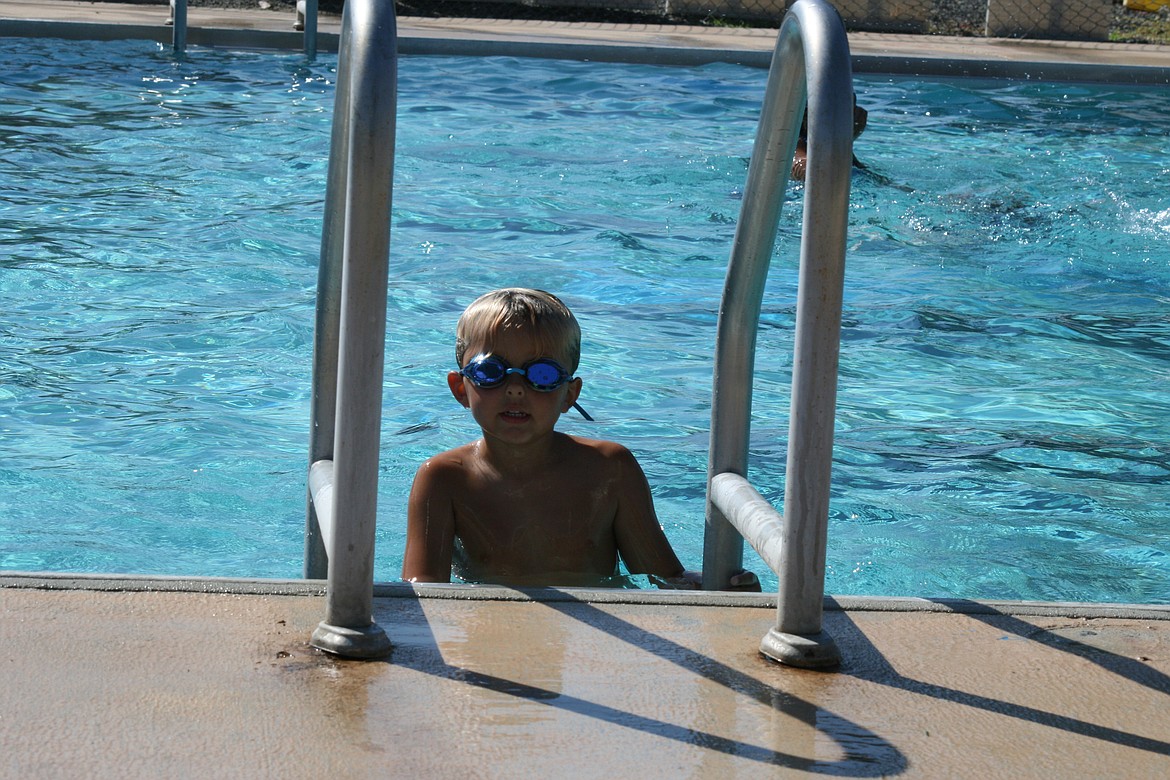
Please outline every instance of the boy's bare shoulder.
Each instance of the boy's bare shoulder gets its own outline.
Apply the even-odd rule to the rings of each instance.
[[[593,458],[616,465],[635,460],[631,451],[623,445],[613,441],[593,439],[582,437],[565,435],[578,448],[580,457]]]
[[[424,476],[430,480],[456,478],[466,473],[477,456],[475,443],[471,443],[436,454],[429,458],[421,464],[418,470],[418,476]]]

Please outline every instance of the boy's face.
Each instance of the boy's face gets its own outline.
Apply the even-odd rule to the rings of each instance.
[[[448,376],[449,387],[456,400],[469,409],[487,437],[511,444],[523,444],[535,441],[551,433],[560,415],[572,407],[581,390],[581,379],[572,379],[549,393],[537,391],[520,374],[509,374],[501,385],[491,388],[480,388],[459,372],[451,371]],[[542,353],[534,338],[523,330],[507,329],[498,334],[487,344],[469,344],[464,356],[464,367],[474,358],[482,354],[491,354],[504,360],[509,366],[518,368],[538,358],[550,358],[568,370],[567,356]]]

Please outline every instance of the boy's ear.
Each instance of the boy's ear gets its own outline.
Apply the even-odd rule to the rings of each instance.
[[[470,407],[465,384],[466,379],[460,372],[454,371],[450,371],[447,376],[448,385],[451,392],[455,399],[465,408]]]
[[[571,380],[567,383],[567,390],[562,410],[562,413],[566,413],[571,409],[578,399],[582,389],[582,381],[579,377]]]

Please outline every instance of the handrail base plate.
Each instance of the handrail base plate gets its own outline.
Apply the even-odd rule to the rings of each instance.
[[[338,656],[363,660],[384,658],[391,653],[392,645],[384,630],[375,623],[360,629],[331,625],[322,621],[314,631],[310,641],[311,646]]]
[[[832,638],[824,631],[810,635],[799,635],[781,632],[773,627],[761,641],[760,652],[767,657],[782,664],[801,668],[818,669],[828,669],[840,666],[841,656],[838,647]]]

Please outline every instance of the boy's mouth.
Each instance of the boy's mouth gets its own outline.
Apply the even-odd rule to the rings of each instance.
[[[521,421],[525,420],[529,417],[528,413],[517,410],[507,410],[501,413],[503,418],[513,421]]]

